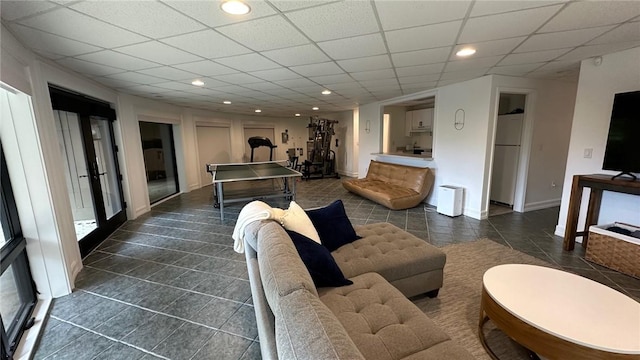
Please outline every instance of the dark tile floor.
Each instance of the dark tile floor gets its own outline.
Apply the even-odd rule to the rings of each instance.
[[[242,203],[225,208],[226,221],[219,221],[219,211],[211,206],[212,201],[211,186],[177,197],[156,206],[146,215],[126,223],[84,261],[85,266],[77,279],[75,293],[55,300],[36,354],[35,359],[204,359],[260,359],[260,353],[244,255],[233,252],[231,234]],[[562,239],[553,235],[559,209],[555,208],[525,213],[511,213],[492,217],[488,220],[480,221],[462,216],[453,218],[438,214],[430,207],[422,207],[401,211],[391,211],[379,205],[346,192],[336,178],[298,182],[297,202],[305,208],[325,205],[336,199],[342,199],[353,224],[361,224],[384,221],[392,223],[437,246],[488,238],[600,282],[636,298],[640,298],[640,281],[585,261],[584,252],[579,245],[574,252],[563,252]],[[270,201],[273,206],[288,207],[285,201]]]

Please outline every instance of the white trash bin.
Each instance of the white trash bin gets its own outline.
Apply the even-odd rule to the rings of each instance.
[[[437,212],[452,217],[462,215],[462,210],[463,188],[449,185],[443,185],[438,188],[438,195]]]

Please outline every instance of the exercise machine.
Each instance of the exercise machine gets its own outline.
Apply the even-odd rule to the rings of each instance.
[[[250,162],[254,162],[254,149],[258,147],[264,146],[270,148],[270,152],[269,161],[273,161],[273,149],[277,147],[277,145],[273,145],[269,138],[263,137],[250,137],[248,140],[251,149]]]
[[[332,136],[335,135],[334,126],[339,121],[321,118],[317,117],[310,117],[310,122],[307,127],[309,136],[307,154],[307,158],[302,165],[303,179],[321,178],[328,177],[334,177],[339,178],[339,174],[336,171],[335,165],[336,159],[334,151],[330,149]]]

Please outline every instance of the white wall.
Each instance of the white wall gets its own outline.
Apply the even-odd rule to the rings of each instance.
[[[564,233],[573,175],[601,173],[615,175],[617,172],[602,170],[604,155],[614,96],[615,93],[640,90],[640,49],[639,47],[603,56],[601,65],[597,66],[591,59],[584,60],[581,64],[570,143],[565,174],[560,213],[555,233],[561,237]],[[599,223],[603,224],[619,221],[640,225],[640,196],[629,195],[604,191],[601,205]],[[589,190],[585,190],[582,202],[578,230],[583,229]],[[583,158],[584,149],[593,149],[591,158]]]
[[[368,117],[361,116],[360,124],[361,148],[368,149],[362,152],[368,154],[379,151],[379,134],[373,132],[379,130],[380,106],[437,94],[434,115],[433,146],[433,160],[429,161],[386,157],[376,157],[381,160],[415,166],[427,166],[435,169],[436,177],[434,189],[441,185],[452,185],[465,187],[464,214],[479,219],[488,216],[490,177],[492,166],[495,123],[497,119],[499,92],[528,93],[526,123],[529,138],[523,148],[530,155],[522,165],[522,194],[524,211],[558,205],[560,201],[561,180],[564,176],[565,155],[567,151],[575,90],[575,83],[500,76],[486,76],[481,78],[450,85],[437,89],[363,106],[359,109]],[[454,129],[454,119],[457,111],[460,116],[464,111],[465,125],[461,130]],[[371,157],[361,156],[359,163],[360,175],[364,175]],[[433,190],[426,200],[430,204],[437,205],[437,191]],[[367,120],[371,120],[371,133],[367,134],[364,130]],[[550,186],[553,181],[557,186]]]
[[[390,116],[389,139],[389,152],[395,152],[398,147],[404,147],[409,144],[413,144],[411,137],[405,136],[406,114],[406,107],[400,106],[384,106],[384,113],[388,113]]]

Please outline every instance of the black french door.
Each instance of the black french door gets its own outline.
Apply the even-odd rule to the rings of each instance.
[[[113,123],[116,119],[115,111],[107,104],[56,88],[50,86],[50,93],[55,117],[60,150],[63,158],[66,179],[74,220],[74,224],[82,257],[86,256],[121,225],[126,221],[126,214],[119,167],[113,127]]]
[[[23,333],[27,329],[34,323],[31,316],[37,301],[36,291],[30,270],[26,250],[26,241],[23,235],[3,151],[0,145],[0,232],[2,236],[0,240],[1,247],[0,254],[0,322],[0,360],[11,359]]]

